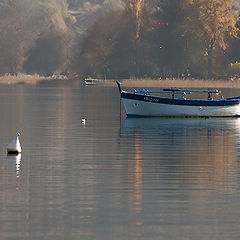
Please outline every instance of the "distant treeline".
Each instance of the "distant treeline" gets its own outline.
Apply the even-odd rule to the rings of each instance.
[[[236,1],[228,0],[131,0],[124,1],[120,0],[97,1],[35,0],[2,0],[0,6],[0,74],[8,73],[15,74],[19,72],[30,73],[36,73],[42,75],[51,75],[55,73],[77,74],[97,78],[121,78],[138,77],[165,78],[169,77],[190,78],[215,78],[240,77],[240,9]]]
[[[16,74],[20,72],[29,73],[37,73],[43,75],[49,75],[56,71],[61,71],[61,69],[67,69],[72,55],[71,51],[75,40],[75,35],[71,28],[73,19],[68,13],[68,6],[65,0],[50,0],[52,1],[38,0],[34,1],[30,0],[1,0],[0,5],[0,74]]]
[[[230,0],[152,0],[145,1],[140,0],[129,0],[124,11],[112,12],[100,17],[96,23],[90,28],[83,44],[83,49],[79,57],[77,62],[84,73],[98,77],[105,75],[110,78],[127,78],[132,76],[137,77],[150,77],[155,78],[178,77],[211,78],[240,77],[240,61],[239,6],[235,4]]]

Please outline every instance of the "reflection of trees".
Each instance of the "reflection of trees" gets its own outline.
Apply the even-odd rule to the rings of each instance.
[[[155,232],[159,233],[159,236],[169,236],[169,231],[165,229],[165,223],[172,230],[171,235],[171,239],[177,239],[179,232],[182,234],[189,232],[194,235],[192,231],[194,227],[200,228],[207,234],[213,231],[211,226],[216,226],[222,215],[232,219],[231,212],[235,211],[238,204],[228,210],[225,201],[228,195],[237,196],[238,188],[236,183],[238,176],[235,157],[236,151],[236,137],[235,133],[237,121],[236,119],[227,120],[219,119],[153,119],[126,119],[124,127],[120,133],[121,145],[124,149],[129,151],[126,154],[128,161],[128,175],[133,177],[128,178],[128,207],[130,218],[129,223],[137,225],[141,225],[147,229],[149,220],[156,224]],[[212,225],[206,225],[206,221],[213,221]],[[206,236],[205,239],[211,239]]]
[[[138,214],[142,212],[142,202],[143,198],[142,194],[143,180],[142,152],[141,145],[142,145],[141,140],[137,139],[136,139],[134,151],[135,152],[134,156],[135,158],[134,159],[129,161],[128,169],[129,173],[128,172],[129,186],[130,190],[128,196],[128,210],[129,212],[138,213]],[[129,220],[129,224],[136,225],[142,225],[142,221],[141,220],[137,221],[136,220],[132,222],[130,218]]]
[[[206,184],[213,185],[215,190],[232,190],[231,178],[233,177],[234,173],[234,159],[235,139],[232,130],[216,129],[205,129],[187,137],[183,144],[183,151],[190,154],[194,157],[194,164],[190,163],[187,169],[190,173],[187,177],[189,181],[193,181],[197,185],[202,185],[206,180]],[[189,157],[183,155],[184,158],[183,163]],[[201,171],[198,170],[201,165],[204,168],[200,168]],[[197,142],[195,138],[199,138]]]
[[[124,132],[122,136],[129,144],[130,138],[134,149],[138,149],[138,152],[141,152],[141,160],[147,159],[149,165],[153,168],[159,183],[163,177],[161,173],[166,171],[170,176],[164,175],[164,177],[171,179],[172,176],[179,178],[179,184],[193,184],[202,188],[210,186],[217,190],[232,190],[231,180],[234,174],[234,161],[236,146],[236,141],[234,133],[232,129],[228,127],[227,123],[223,121],[216,122],[216,127],[211,121],[201,120],[173,120],[127,119]],[[141,146],[135,145],[141,141]],[[150,164],[148,160],[153,159]],[[172,173],[177,174],[173,176]]]

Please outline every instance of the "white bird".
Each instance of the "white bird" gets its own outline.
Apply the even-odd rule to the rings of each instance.
[[[82,118],[82,124],[85,125],[86,123],[86,119],[84,118]]]
[[[13,140],[12,141],[7,147],[7,150],[8,154],[13,154],[17,155],[17,154],[21,153],[22,150],[21,147],[19,139],[20,133],[17,133],[15,139]]]

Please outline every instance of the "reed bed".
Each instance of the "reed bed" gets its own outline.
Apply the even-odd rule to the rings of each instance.
[[[125,79],[117,80],[121,83],[123,87],[154,87],[164,88],[168,87],[185,88],[215,88],[213,89],[222,88],[240,88],[240,79],[228,79],[224,80],[206,79],[166,79],[152,79],[148,78],[142,79],[137,79],[134,78],[130,79]],[[57,80],[51,77],[46,77],[38,75],[34,75],[18,74],[17,76],[13,76],[9,75],[5,76],[0,76],[0,83],[7,84],[34,84],[38,83],[42,81]],[[110,79],[105,80],[99,80],[97,85],[116,87],[116,80]],[[76,79],[72,81],[82,82],[82,79]]]
[[[123,87],[149,87],[147,88],[153,87],[166,88],[166,87],[187,88],[215,88],[213,89],[222,88],[240,88],[240,79],[236,79],[218,80],[212,79],[208,80],[202,79],[125,79],[127,80],[122,80],[118,81],[122,84]],[[116,86],[116,84],[114,80],[110,81],[106,80],[101,83],[102,84],[110,86]]]
[[[21,84],[19,83],[26,84],[35,84],[41,81],[49,80],[53,78],[47,77],[46,77],[38,75],[33,75],[19,74],[17,75],[8,75],[0,76],[0,83],[7,84]]]

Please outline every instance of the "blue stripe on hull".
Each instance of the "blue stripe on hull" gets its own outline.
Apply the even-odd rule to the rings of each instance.
[[[195,100],[187,99],[189,100],[183,99],[175,99],[158,97],[154,96],[137,94],[125,92],[121,92],[121,96],[122,98],[135,100],[148,102],[155,103],[167,104],[174,105],[196,106],[228,106],[239,105],[240,99],[238,98],[223,99],[217,100]]]
[[[151,118],[149,117],[157,118],[161,117],[162,118],[239,118],[240,116],[240,115],[235,114],[237,115],[227,116],[204,116],[206,115],[200,116],[202,115],[198,116],[191,115],[185,116],[150,116],[146,115],[146,116],[144,115],[126,114],[128,118]]]

